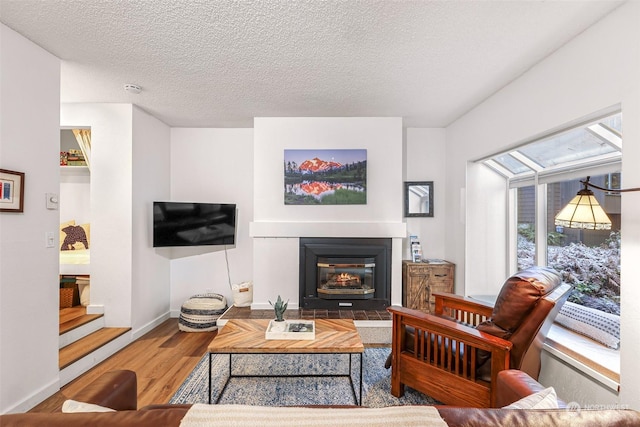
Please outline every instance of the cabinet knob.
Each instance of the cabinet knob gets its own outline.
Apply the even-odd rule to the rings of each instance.
[[[436,277],[445,277],[448,275],[446,274],[435,274]]]

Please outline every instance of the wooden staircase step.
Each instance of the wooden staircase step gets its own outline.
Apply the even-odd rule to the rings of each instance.
[[[59,350],[59,370],[63,369],[110,342],[122,335],[131,330],[131,328],[103,328],[83,338],[82,338]]]
[[[86,315],[86,307],[82,306],[74,306],[70,307],[60,308],[59,313],[59,323],[61,324],[81,316]]]
[[[62,335],[70,331],[88,323],[96,319],[103,317],[103,314],[84,314],[78,317],[74,317],[69,320],[60,323],[59,328],[59,335]]]

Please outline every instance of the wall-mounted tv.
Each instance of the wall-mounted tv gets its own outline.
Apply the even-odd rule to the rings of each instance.
[[[153,203],[153,247],[162,247],[192,246],[215,245],[235,245],[236,204],[172,202],[157,202]]]

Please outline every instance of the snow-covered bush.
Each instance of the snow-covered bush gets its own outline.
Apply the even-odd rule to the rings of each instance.
[[[572,302],[601,310],[609,313],[620,314],[619,304],[620,290],[620,232],[612,232],[605,243],[598,247],[590,247],[580,243],[573,243],[567,246],[548,246],[548,256],[547,265],[561,273],[565,282],[574,286],[574,290],[568,299]],[[535,248],[533,243],[521,235],[518,235],[518,264],[519,269],[534,265]]]

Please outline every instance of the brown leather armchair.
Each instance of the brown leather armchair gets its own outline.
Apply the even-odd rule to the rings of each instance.
[[[540,354],[544,340],[555,317],[568,296],[571,286],[561,283],[561,276],[552,269],[544,267],[533,267],[515,274],[506,280],[493,307],[480,301],[451,294],[435,293],[435,314],[428,314],[415,310],[399,307],[388,307],[393,319],[391,365],[391,393],[398,398],[403,395],[405,385],[422,392],[448,405],[480,407],[496,407],[495,385],[498,372],[507,369],[520,369],[537,380],[540,369]]]

